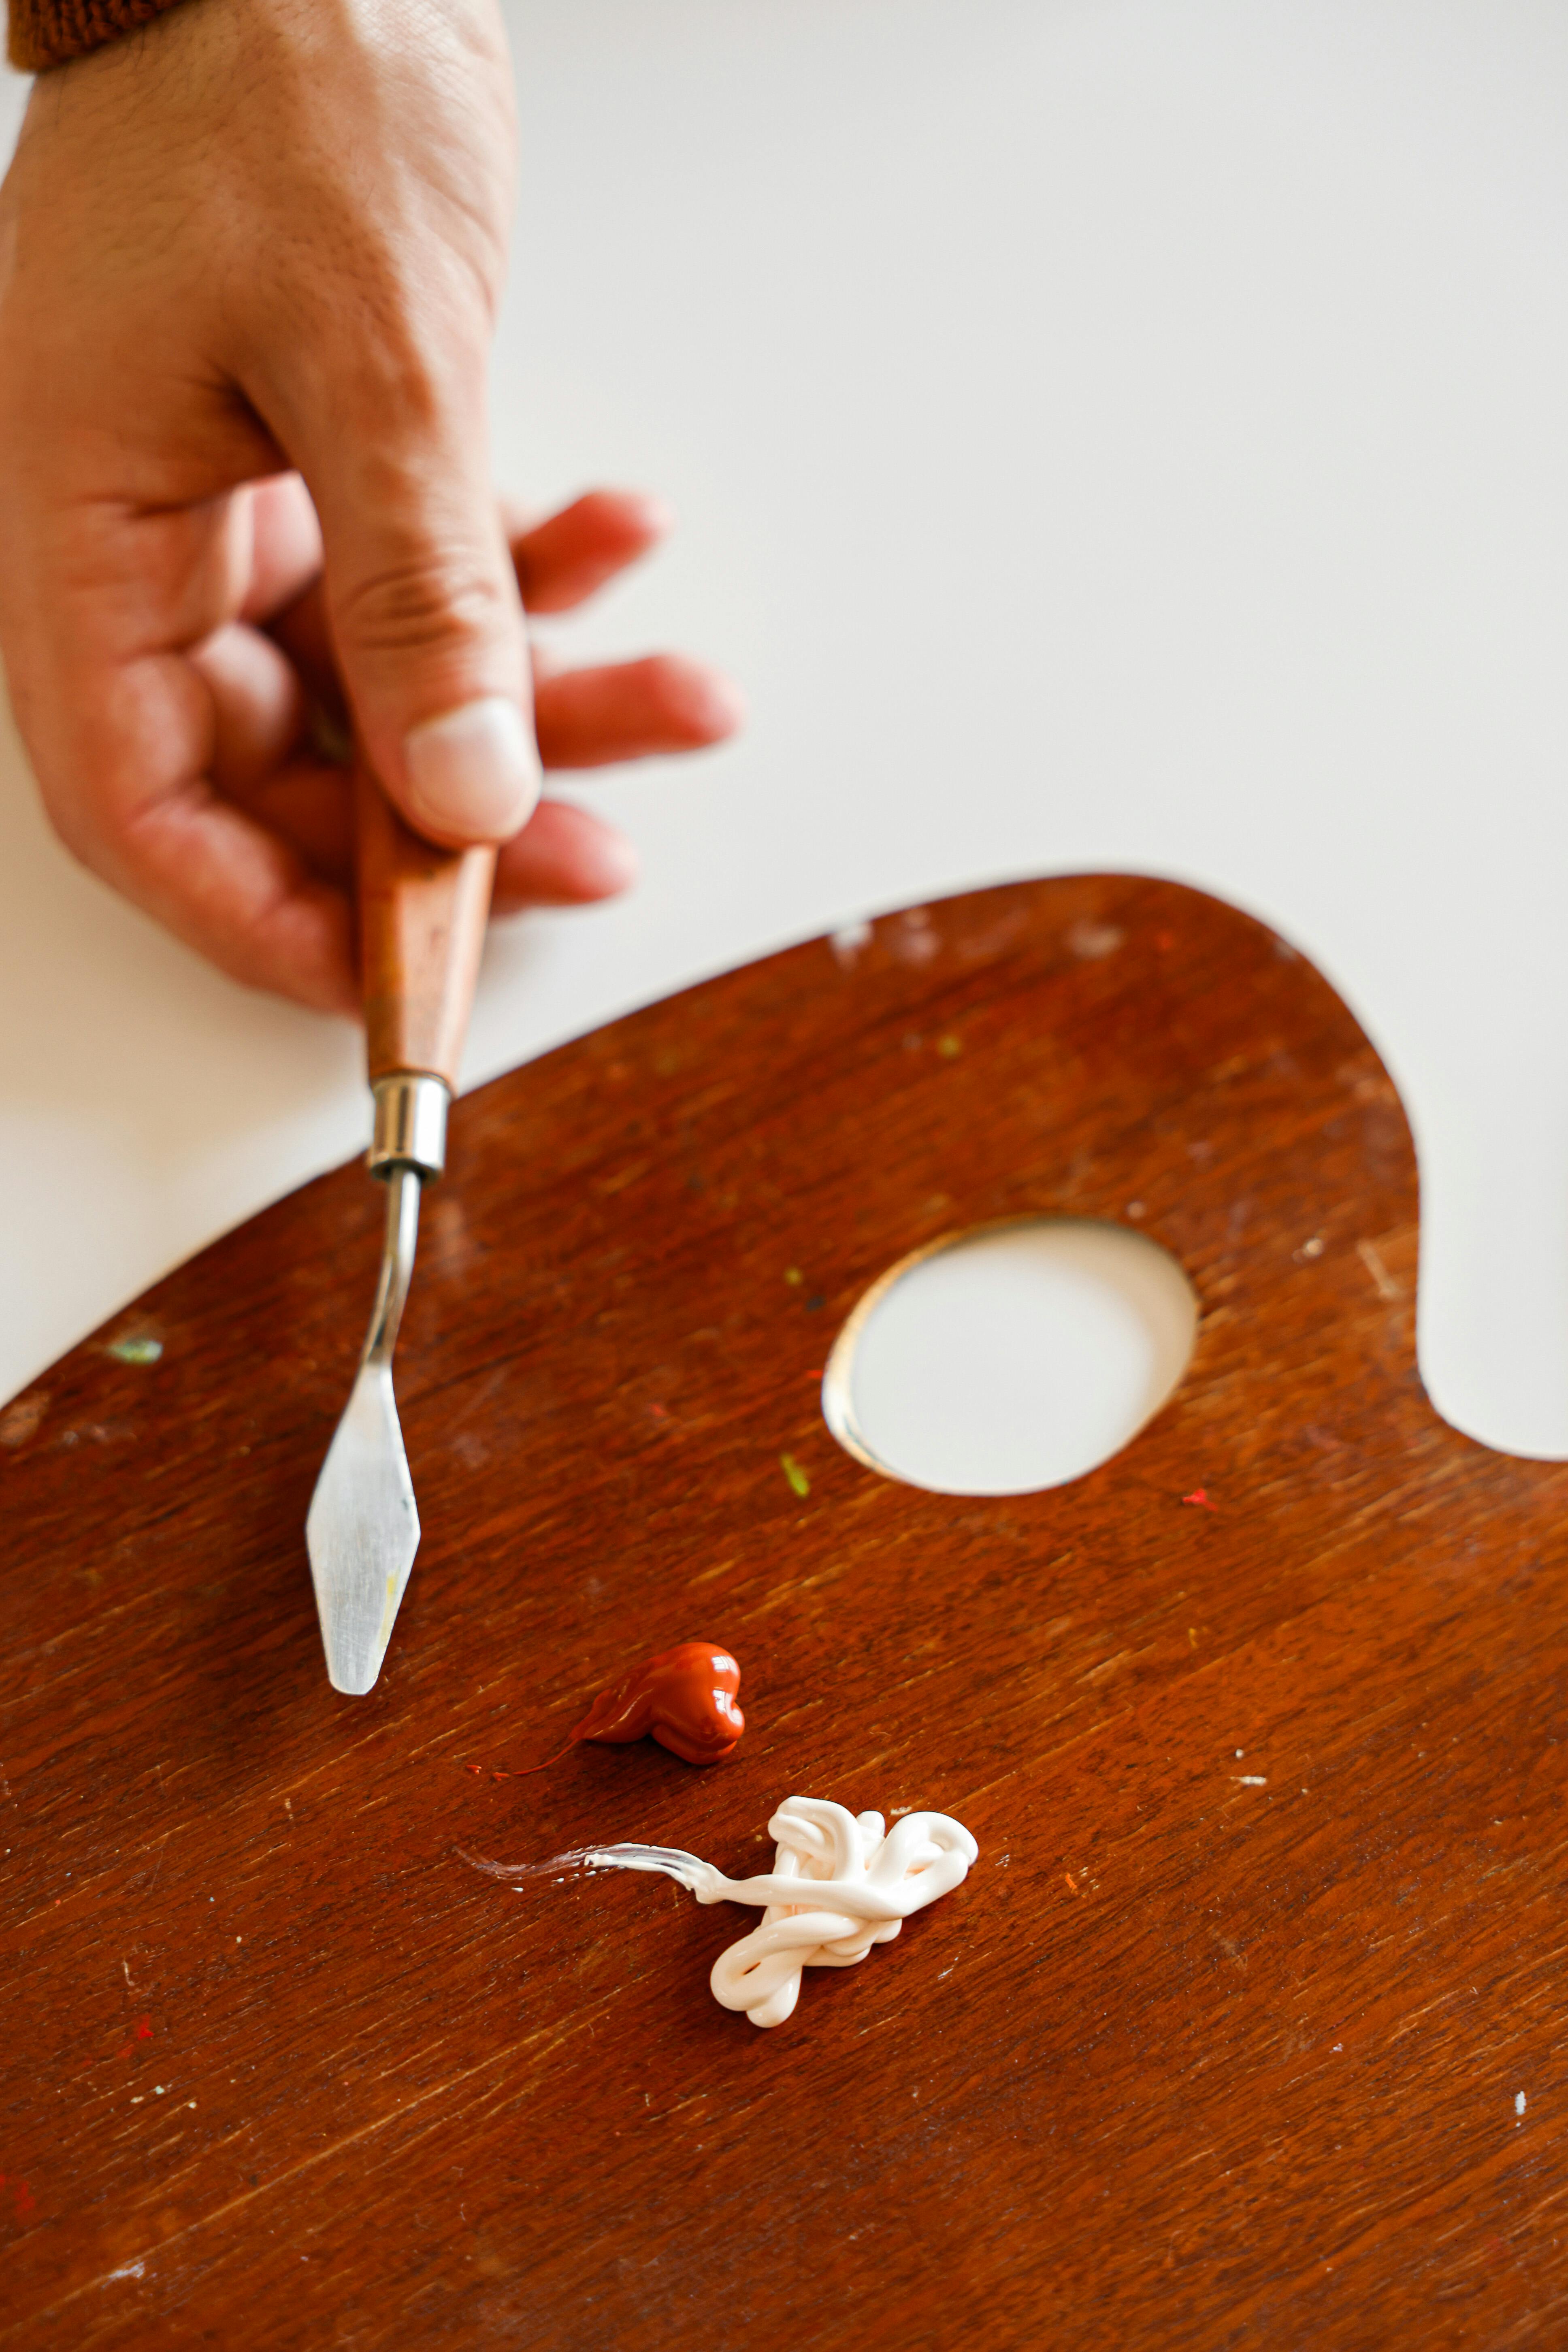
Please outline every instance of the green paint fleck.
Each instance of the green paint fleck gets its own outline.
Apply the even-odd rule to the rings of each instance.
[[[962,1053],[962,1039],[957,1035],[950,1033],[940,1037],[937,1043],[937,1052],[941,1057],[950,1059],[957,1057]]]
[[[792,1454],[786,1453],[778,1457],[789,1486],[796,1496],[803,1498],[810,1493],[810,1481],[807,1475]]]
[[[162,1341],[147,1337],[126,1337],[109,1344],[107,1352],[121,1362],[135,1365],[153,1364],[161,1359],[163,1349]]]
[[[786,1284],[792,1286],[800,1286],[804,1280],[803,1273],[798,1267],[791,1266],[785,1270],[784,1278]]]

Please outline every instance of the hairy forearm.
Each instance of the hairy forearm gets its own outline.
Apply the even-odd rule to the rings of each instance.
[[[12,64],[23,71],[38,72],[89,52],[149,21],[174,4],[176,0],[9,0],[9,54]]]

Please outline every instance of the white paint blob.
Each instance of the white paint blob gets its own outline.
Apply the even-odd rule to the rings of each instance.
[[[709,1979],[716,2000],[765,2029],[792,2015],[806,1966],[849,1967],[865,1958],[872,1945],[896,1938],[904,1918],[959,1885],[979,1855],[975,1840],[956,1820],[931,1811],[907,1811],[889,1832],[879,1811],[853,1815],[835,1802],[793,1796],[782,1802],[767,1827],[776,1844],[773,1871],[736,1881],[685,1851],[629,1843],[574,1850],[539,1864],[507,1865],[466,1853],[464,1858],[490,1876],[512,1883],[607,1868],[655,1872],[672,1877],[707,1906],[724,1900],[763,1907],[761,1926],[720,1954]]]
[[[1185,1275],[1170,1254],[1139,1232],[1094,1220],[1032,1218],[977,1229],[897,1264],[861,1298],[833,1347],[823,1382],[824,1416],[841,1445],[868,1465],[930,1491],[1000,1496],[1047,1488],[1078,1478],[1118,1453],[1168,1400],[1186,1370],[1196,1333],[1198,1301]]]

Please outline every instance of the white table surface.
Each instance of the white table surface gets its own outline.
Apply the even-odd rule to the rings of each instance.
[[[1342,990],[1391,1065],[1416,1129],[1424,1182],[1421,1366],[1440,1411],[1492,1446],[1568,1455],[1568,15],[1555,0],[525,0],[512,8],[526,146],[519,248],[494,383],[498,472],[545,501],[600,479],[657,485],[682,512],[679,540],[570,637],[588,650],[686,643],[726,661],[752,692],[745,740],[697,763],[582,786],[639,838],[646,878],[622,907],[512,923],[490,946],[467,1067],[474,1082],[695,978],[875,909],[1005,877],[1110,867],[1177,876],[1250,908],[1306,950]],[[0,735],[0,1395],[216,1234],[358,1147],[366,1120],[353,1034],[231,987],[71,866],[37,816],[18,747]],[[3,132],[24,92],[5,80]]]

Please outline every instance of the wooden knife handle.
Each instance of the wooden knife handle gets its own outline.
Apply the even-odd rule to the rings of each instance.
[[[458,851],[436,847],[413,832],[389,803],[361,754],[355,768],[357,902],[368,1073],[372,1083],[395,1071],[431,1072],[455,1090],[490,904],[497,853],[489,845]]]

